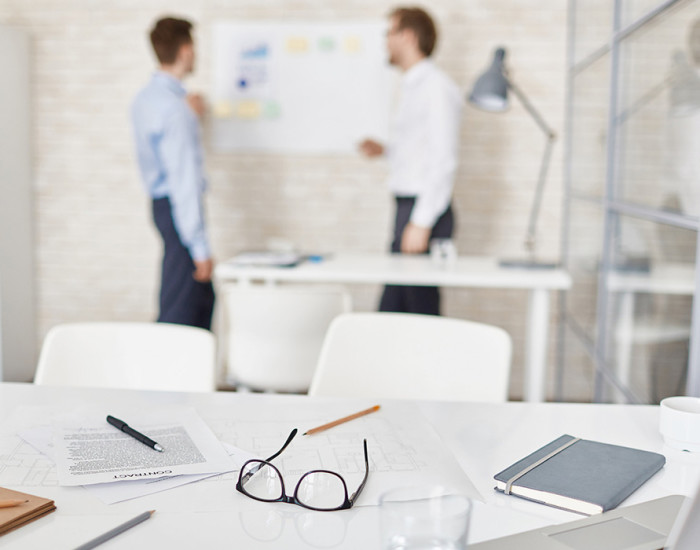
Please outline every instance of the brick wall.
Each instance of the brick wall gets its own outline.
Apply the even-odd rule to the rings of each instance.
[[[197,23],[198,71],[188,83],[190,89],[206,93],[211,81],[211,25],[218,20],[294,19],[318,21],[383,18],[395,3],[382,0],[241,0],[237,1],[87,0],[0,0],[0,22],[27,30],[33,38],[33,80],[37,280],[39,324],[37,346],[50,326],[69,321],[154,319],[160,248],[136,169],[127,111],[132,97],[147,80],[154,64],[146,33],[155,18],[165,14],[184,15]],[[209,153],[206,162],[211,185],[207,205],[214,254],[222,260],[242,249],[264,246],[269,239],[281,237],[306,250],[383,251],[389,243],[391,204],[383,183],[385,165],[356,157],[294,156]],[[465,91],[490,61],[494,46],[506,45],[511,75],[561,137],[563,131],[566,49],[566,2],[535,3],[522,0],[435,0],[429,6],[443,33],[435,59]],[[459,218],[456,240],[460,254],[519,255],[544,143],[543,136],[523,108],[515,102],[507,114],[493,115],[465,106],[462,129],[461,162],[455,188],[455,203]],[[513,397],[520,395],[526,297],[522,292],[448,291],[444,294],[446,314],[503,326],[515,338]],[[542,255],[556,257],[559,249],[563,139],[556,144],[538,230]],[[379,288],[354,287],[355,308],[366,311],[375,307]]]

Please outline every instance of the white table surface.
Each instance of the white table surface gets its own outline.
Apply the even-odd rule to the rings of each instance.
[[[526,313],[526,341],[523,396],[526,401],[540,402],[545,400],[545,383],[550,315],[550,292],[571,288],[571,279],[568,273],[561,269],[541,269],[503,268],[495,257],[463,256],[448,264],[436,263],[427,255],[386,254],[334,254],[320,262],[304,262],[292,268],[238,266],[229,261],[218,264],[215,270],[215,278],[222,283],[236,282],[243,285],[259,282],[273,284],[278,282],[419,285],[464,288],[504,289],[519,289],[529,292],[528,307]]]
[[[11,549],[73,547],[148,509],[158,510],[150,520],[105,544],[103,548],[286,548],[379,548],[378,508],[371,506],[329,513],[307,511],[298,506],[255,502],[236,492],[234,473],[117,504],[107,506],[81,487],[59,487],[40,474],[18,476],[8,484],[7,471],[17,466],[20,439],[8,428],[19,406],[44,406],[57,413],[71,411],[83,406],[133,407],[135,411],[158,407],[193,406],[205,420],[214,421],[251,414],[264,408],[278,408],[282,424],[285,409],[303,402],[317,403],[322,410],[327,400],[296,396],[227,393],[195,394],[37,387],[27,384],[0,383],[0,479],[5,487],[55,499],[57,511],[0,538],[0,547]],[[668,462],[665,467],[623,504],[632,504],[671,494],[690,494],[700,475],[700,455],[680,452],[665,447],[658,433],[658,408],[654,406],[516,403],[496,404],[419,402],[419,406],[487,502],[475,504],[469,539],[471,543],[550,524],[579,519],[579,515],[494,492],[492,475],[563,433],[664,453]]]
[[[290,268],[237,266],[229,261],[218,264],[215,269],[216,277],[223,281],[231,280],[264,281],[330,282],[368,284],[423,285],[433,286],[526,289],[540,288],[551,290],[563,290],[571,287],[571,279],[567,272],[561,269],[520,269],[499,267],[497,258],[477,256],[459,256],[453,263],[445,264],[435,263],[429,256],[388,254],[334,254],[317,263],[306,261],[295,267]]]

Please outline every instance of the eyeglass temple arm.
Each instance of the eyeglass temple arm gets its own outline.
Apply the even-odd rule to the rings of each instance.
[[[264,462],[269,462],[281,454],[291,442],[299,431],[295,428],[291,432],[283,446],[274,454],[265,460]],[[263,464],[258,464],[250,469],[239,481],[240,484],[246,484],[252,476],[263,467]]]
[[[365,438],[364,443],[364,448],[365,470],[365,474],[363,479],[360,485],[357,490],[353,493],[349,499],[350,503],[353,504],[356,498],[362,491],[365,485],[368,478],[369,468],[368,456],[367,445],[367,441]]]
[[[272,460],[278,456],[284,451],[294,438],[296,435],[298,431],[295,427],[288,437],[286,441],[282,447],[274,454],[267,458],[266,461],[268,462]]]

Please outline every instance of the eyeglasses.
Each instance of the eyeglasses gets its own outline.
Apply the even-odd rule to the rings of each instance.
[[[250,498],[265,502],[284,502],[299,505],[309,509],[321,511],[331,511],[351,508],[363,489],[368,478],[369,468],[366,438],[364,442],[364,452],[365,472],[363,480],[356,491],[349,497],[345,481],[338,473],[327,470],[313,470],[304,474],[299,480],[292,496],[286,494],[283,478],[279,471],[270,461],[280,455],[291,442],[298,432],[294,428],[280,450],[265,460],[252,459],[247,461],[243,466],[240,471],[236,489]]]

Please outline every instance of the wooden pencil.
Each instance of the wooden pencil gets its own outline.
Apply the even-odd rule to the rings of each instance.
[[[309,435],[323,431],[341,424],[355,419],[377,411],[380,409],[380,405],[376,405],[370,408],[351,415],[347,416],[331,422],[308,430],[302,435]]]

